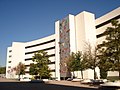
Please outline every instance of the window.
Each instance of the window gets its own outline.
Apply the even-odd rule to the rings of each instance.
[[[10,58],[13,56],[9,55],[9,59]]]
[[[8,63],[11,63],[11,61],[8,61]]]
[[[11,68],[11,66],[8,66],[8,68]]]
[[[26,46],[25,49],[38,46],[46,44],[53,42],[55,42],[55,39],[41,43],[29,46]]]
[[[40,49],[44,51],[48,50],[55,49],[55,46],[51,47],[44,49]],[[26,51],[25,55],[35,53],[39,51],[38,49],[37,51],[27,52]]]
[[[12,50],[9,50],[9,52],[12,52]]]

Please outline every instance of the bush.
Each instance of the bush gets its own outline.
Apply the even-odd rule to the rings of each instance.
[[[107,77],[107,71],[103,70],[105,69],[100,69],[100,78],[102,79],[106,79]]]
[[[119,76],[110,76],[108,77],[107,78],[107,79],[113,82],[117,80],[119,80]]]

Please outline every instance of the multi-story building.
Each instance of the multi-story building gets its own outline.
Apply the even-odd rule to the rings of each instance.
[[[70,75],[67,69],[66,61],[71,52],[84,51],[86,50],[85,44],[88,43],[93,46],[96,46],[96,44],[101,43],[104,39],[105,41],[105,37],[102,36],[102,34],[107,27],[110,26],[110,22],[112,19],[116,19],[120,20],[120,7],[116,9],[99,18],[95,19],[95,15],[92,13],[84,11],[76,15],[69,15],[63,19],[59,20],[55,22],[55,34],[47,37],[32,41],[28,42],[21,43],[19,42],[13,42],[12,46],[10,47],[8,47],[7,56],[6,75],[7,78],[15,78],[16,76],[14,71],[14,67],[20,62],[23,62],[26,66],[26,73],[25,75],[29,76],[29,67],[32,62],[33,64],[32,57],[36,51],[42,50],[46,51],[50,57],[51,62],[49,65],[49,67],[51,70],[52,77],[57,79],[59,80],[63,78],[64,77],[69,77]],[[88,69],[90,70],[84,70],[84,78],[93,78],[93,70]],[[76,77],[81,77],[80,72],[76,72]],[[99,78],[99,69],[96,69],[96,72]]]
[[[19,62],[24,62],[24,55],[25,51],[24,47],[24,43],[17,42],[13,42],[11,47],[8,47],[7,52],[7,60],[6,64],[7,62],[6,67],[6,78],[15,78],[16,76],[16,74],[14,70],[15,66],[17,66]]]
[[[25,76],[29,76],[29,72],[28,74],[30,65],[32,62],[33,64],[32,57],[36,51],[37,52],[39,50],[45,50],[43,51],[48,52],[49,58],[49,59],[51,62],[49,65],[49,66],[51,70],[52,77],[55,77],[55,35],[52,35],[41,39],[40,39],[29,42],[24,43],[14,42],[13,43],[11,47],[8,47],[7,57],[7,61],[6,76],[8,78],[17,78],[17,74],[16,76],[14,68],[18,65],[19,61],[20,62],[24,63],[26,67],[26,71],[25,69],[26,73]]]
[[[119,22],[120,24],[120,7],[104,15],[99,18],[98,17],[95,21],[96,27],[96,39],[97,37],[96,41],[97,39],[96,43],[99,44],[101,44],[105,39],[106,38],[103,33],[107,28],[108,27],[112,26],[111,25],[110,21],[111,23],[111,20],[117,19]],[[119,73],[116,71],[109,71],[108,74],[108,76],[119,76]]]

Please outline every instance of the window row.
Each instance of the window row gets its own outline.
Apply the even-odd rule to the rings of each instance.
[[[41,45],[47,44],[48,43],[55,42],[55,39],[41,43],[29,46],[26,46],[25,49],[38,46]]]
[[[52,47],[43,49],[40,49],[44,51],[48,50],[55,49],[55,46]],[[38,49],[37,51],[27,52],[26,51],[25,55],[35,53],[39,51]]]

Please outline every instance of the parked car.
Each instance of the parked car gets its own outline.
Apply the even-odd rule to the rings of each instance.
[[[104,83],[104,81],[100,79],[95,79],[97,80],[92,80],[92,83],[91,84],[95,85],[99,85]]]
[[[72,78],[68,78],[67,81],[72,81],[74,79]]]
[[[92,84],[93,83],[93,79],[85,79],[81,81],[81,84]]]
[[[80,81],[79,82],[84,79],[79,78],[75,78],[71,81],[76,82]]]
[[[31,83],[43,83],[45,82],[41,79],[38,79],[29,81]]]
[[[82,81],[81,80],[81,84],[88,84],[95,85],[99,85],[104,83],[103,80],[99,79],[94,79],[96,80],[92,79],[86,79]]]
[[[28,77],[24,77],[19,79],[21,80],[19,81],[30,81],[32,80]]]
[[[100,79],[103,80],[104,83],[106,83],[110,80],[104,79]]]
[[[120,90],[120,81],[116,81],[118,82],[108,82],[100,85],[99,90]]]

